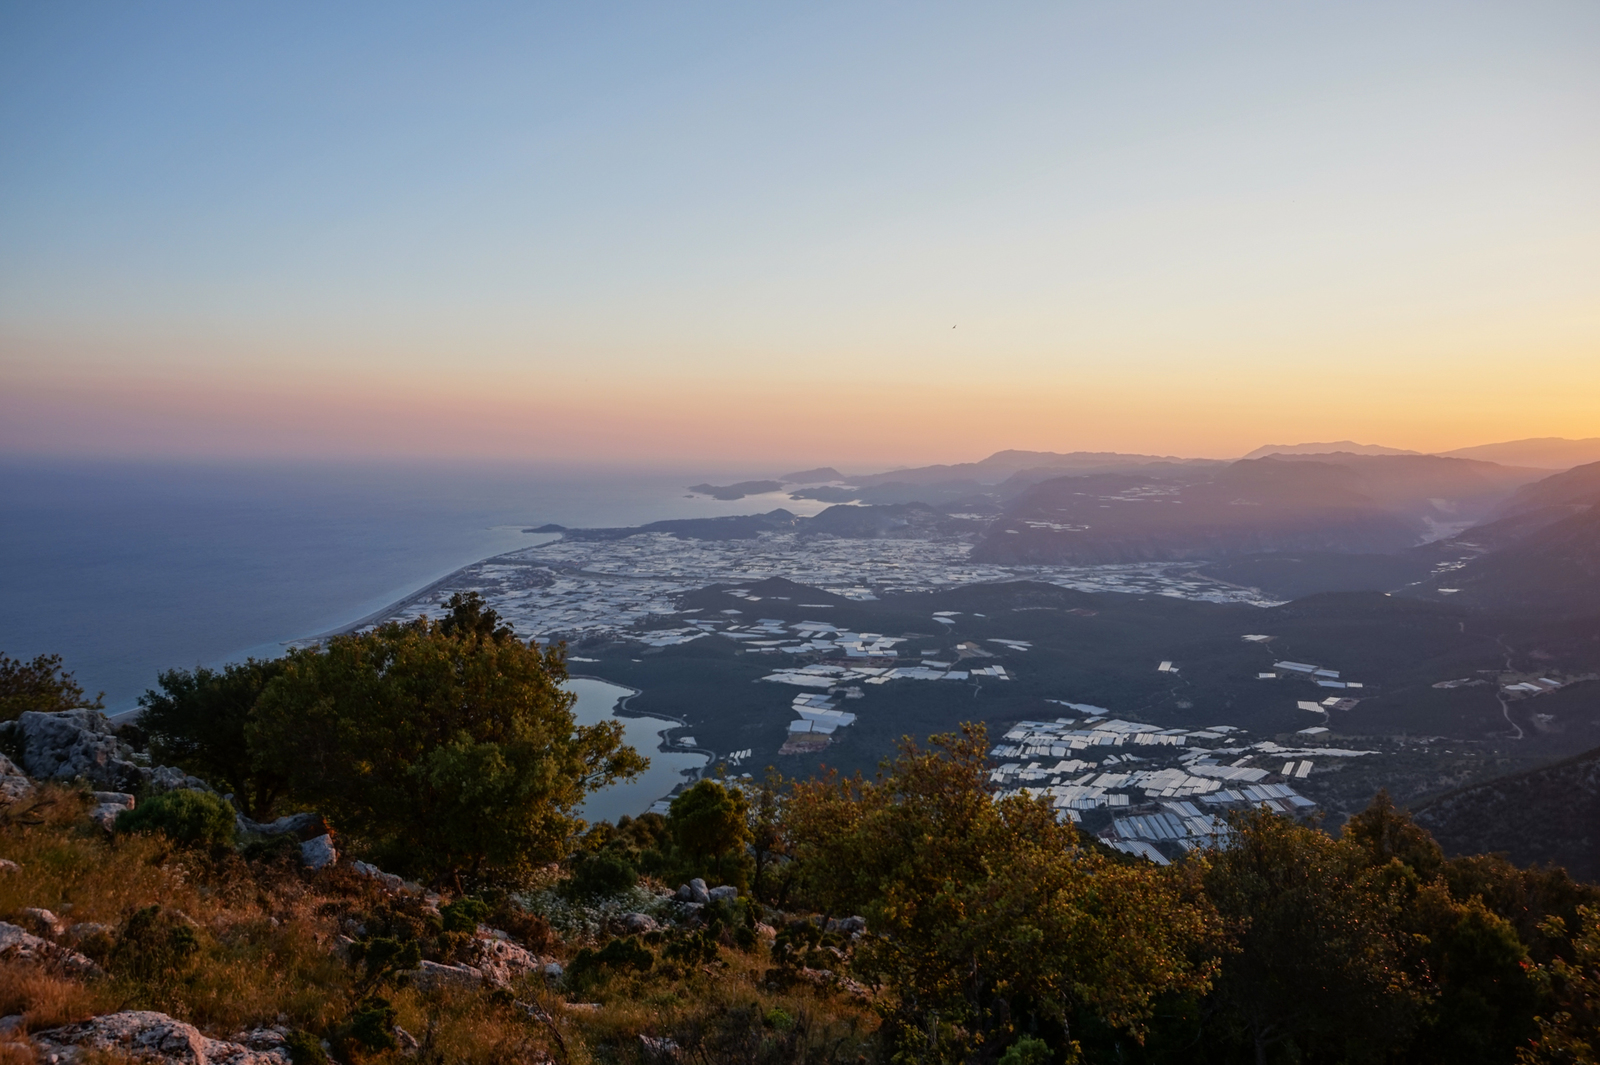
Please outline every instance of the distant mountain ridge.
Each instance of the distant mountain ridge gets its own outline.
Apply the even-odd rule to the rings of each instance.
[[[1343,453],[1363,455],[1419,455],[1424,453],[1380,445],[1362,444],[1346,440],[1326,443],[1306,443],[1291,445],[1264,445],[1241,457],[1246,460],[1266,457],[1270,455],[1301,455]]]
[[[1035,484],[1007,506],[1005,516],[990,527],[973,553],[976,560],[1009,563],[1102,563],[1196,559],[1215,560],[1260,553],[1297,552],[1383,555],[1399,553],[1485,516],[1516,489],[1538,478],[1543,471],[1513,469],[1489,463],[1427,455],[1341,453],[1273,455],[1210,468],[1188,468],[1173,476],[1064,476]]]

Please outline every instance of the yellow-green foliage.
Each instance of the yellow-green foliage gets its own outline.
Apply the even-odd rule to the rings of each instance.
[[[731,931],[697,964],[604,969],[584,984],[584,1002],[572,1005],[538,973],[507,989],[420,991],[394,979],[364,985],[362,967],[343,960],[334,949],[349,920],[358,920],[375,934],[422,938],[438,961],[460,960],[447,953],[471,940],[470,933],[446,930],[444,922],[343,868],[310,875],[290,862],[254,863],[176,845],[160,834],[110,835],[88,821],[85,797],[69,788],[48,787],[41,824],[0,824],[0,856],[19,863],[21,871],[0,875],[0,919],[17,919],[23,907],[49,908],[70,924],[101,923],[111,931],[83,938],[78,946],[107,968],[101,979],[76,979],[27,962],[0,963],[0,1014],[25,1014],[24,1033],[122,1009],[159,1009],[222,1039],[254,1026],[280,1024],[338,1041],[354,1014],[378,994],[392,1005],[396,1021],[422,1044],[422,1061],[460,1063],[638,1060],[641,1034],[701,1047],[703,1061],[855,1061],[876,1024],[869,1007],[825,988],[769,989],[764,976],[772,965],[762,944],[741,951]],[[488,919],[509,928],[534,950],[568,960],[582,945],[553,943],[543,922],[500,901]],[[354,1044],[339,1044],[346,1062],[400,1061],[400,1049],[366,1053]],[[31,1060],[19,1043],[0,1042],[0,1065]],[[471,902],[448,909],[451,915],[485,916],[486,907]],[[774,1011],[799,1021],[780,1030],[765,1021]]]

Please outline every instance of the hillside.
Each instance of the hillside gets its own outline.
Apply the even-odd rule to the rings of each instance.
[[[984,561],[1102,563],[1172,559],[1218,559],[1268,552],[1398,553],[1488,513],[1515,489],[1538,477],[1539,472],[1434,456],[1337,454],[1270,457],[1237,462],[1218,470],[1194,469],[1179,477],[1112,475],[1055,478],[1032,486],[1006,507],[1005,517],[989,529],[973,556]]]
[[[1442,795],[1415,808],[1415,821],[1429,830],[1450,854],[1504,853],[1517,863],[1543,862],[1565,866],[1579,880],[1600,880],[1600,748],[1552,765],[1504,777]]]

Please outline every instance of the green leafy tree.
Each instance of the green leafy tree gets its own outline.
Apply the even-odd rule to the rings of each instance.
[[[1552,994],[1554,1009],[1537,1018],[1538,1038],[1518,1053],[1518,1065],[1597,1065],[1600,1061],[1600,910],[1583,907],[1577,913],[1583,927],[1570,939],[1573,955],[1571,960],[1557,955],[1551,963],[1539,967],[1540,980]],[[1550,917],[1542,929],[1548,939],[1558,940],[1568,939],[1568,925],[1558,917]]]
[[[1086,845],[1044,802],[1015,797],[997,801],[989,794],[985,730],[970,724],[958,735],[935,736],[928,752],[907,742],[876,781],[833,777],[794,784],[784,807],[804,892],[827,913],[865,915],[869,932],[856,947],[855,971],[893,992],[884,1005],[890,1053],[921,1061],[990,1060],[1025,1035],[1045,1043],[1059,1061],[1078,1057],[1071,1019],[1084,1010],[1139,1039],[1159,996],[1204,991],[1210,974],[1204,948],[1213,933],[1208,908],[1185,871],[1117,861]],[[1037,1058],[1037,1050],[1028,1042],[1016,1057]]]
[[[696,871],[743,885],[744,848],[749,841],[748,802],[741,790],[726,787],[718,781],[707,779],[698,782],[672,801],[668,818],[668,828],[681,856],[686,857]]]
[[[781,907],[786,903],[792,875],[792,850],[783,818],[782,795],[785,784],[783,777],[769,766],[761,785],[755,791],[747,813],[751,856],[753,867],[752,890],[756,898]]]
[[[151,739],[154,754],[160,759],[217,784],[222,783],[233,793],[235,802],[248,817],[262,822],[269,819],[287,784],[284,774],[255,766],[245,733],[263,689],[284,670],[282,660],[252,660],[227,665],[220,671],[202,667],[191,671],[173,669],[158,675],[159,690],[147,690],[139,700],[142,711],[139,721]]]
[[[281,675],[268,684],[246,729],[257,770],[283,776],[294,799],[314,806],[388,865],[437,882],[523,877],[536,865],[561,858],[582,824],[576,809],[590,791],[641,771],[648,762],[623,742],[620,722],[577,726],[571,711],[575,696],[559,687],[566,676],[562,653],[523,644],[474,600],[463,597],[445,620],[387,624],[369,633],[336,637],[320,648],[296,650],[285,658]]]
[[[1372,1042],[1403,1042],[1413,1022],[1419,997],[1405,965],[1409,943],[1400,923],[1401,899],[1391,877],[1370,877],[1365,847],[1347,839],[1336,841],[1318,830],[1260,809],[1234,815],[1229,842],[1212,855],[1205,876],[1206,891],[1232,932],[1234,949],[1224,957],[1213,997],[1241,1029],[1245,1045],[1262,1065],[1278,1047],[1292,1058],[1336,1046],[1338,1055],[1358,1058],[1370,1051]]]
[[[1370,883],[1382,883],[1389,897],[1397,903],[1396,924],[1403,933],[1404,965],[1417,994],[1427,999],[1405,1056],[1409,1062],[1460,1065],[1506,1061],[1535,1034],[1534,1014],[1538,1003],[1537,988],[1529,976],[1529,954],[1512,922],[1489,907],[1464,881],[1453,883],[1447,875],[1451,867],[1438,843],[1404,811],[1397,809],[1385,791],[1380,791],[1368,807],[1347,821],[1340,836],[1363,851]],[[1460,896],[1453,888],[1467,887]]]
[[[0,652],[0,721],[13,720],[28,711],[53,712],[83,707],[103,709],[103,691],[92,701],[88,700],[73,675],[63,669],[61,655],[40,655],[29,661],[14,659]]]

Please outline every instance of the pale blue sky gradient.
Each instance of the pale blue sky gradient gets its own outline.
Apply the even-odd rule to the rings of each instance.
[[[542,5],[8,3],[0,4],[0,386],[0,450],[84,453],[570,453],[623,458],[664,438],[686,459],[759,444],[766,454],[848,461],[959,458],[1005,446],[1237,453],[1268,439],[1363,435],[1403,446],[1452,447],[1516,435],[1600,435],[1600,12],[1595,3]]]

